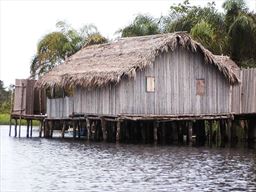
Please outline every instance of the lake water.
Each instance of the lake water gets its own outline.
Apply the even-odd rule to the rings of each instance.
[[[84,140],[31,138],[16,138],[8,136],[8,126],[0,126],[1,162],[1,175],[0,192],[42,192],[57,191],[61,192],[96,191],[179,191],[256,191],[256,153],[255,149],[242,148],[221,148],[165,146],[101,143],[87,142]],[[22,133],[25,134],[25,127],[23,127]]]

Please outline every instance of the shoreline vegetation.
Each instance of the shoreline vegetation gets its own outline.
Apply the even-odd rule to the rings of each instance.
[[[4,114],[0,114],[0,125],[9,125],[10,121],[10,114],[6,113]],[[33,126],[38,126],[39,124],[39,122],[35,120],[33,122]],[[25,120],[21,120],[21,125],[27,125],[27,122]],[[12,124],[14,125],[14,120],[12,120]],[[18,126],[19,124],[19,119],[18,121]]]

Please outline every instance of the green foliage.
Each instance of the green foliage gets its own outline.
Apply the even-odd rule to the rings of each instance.
[[[59,30],[45,35],[39,42],[37,46],[37,53],[33,58],[31,62],[30,68],[30,72],[32,77],[40,76],[47,72],[57,65],[58,65],[64,62],[66,58],[72,55],[82,48],[85,44],[86,45],[98,44],[107,42],[107,39],[100,34],[97,29],[94,25],[87,25],[83,26],[80,30],[75,30],[69,25],[62,21],[58,21],[56,26]]]
[[[85,46],[87,46],[97,44],[102,44],[107,42],[107,39],[101,35],[99,34],[101,33],[96,33],[89,35],[86,41]]]
[[[10,123],[10,114],[4,113],[2,114],[1,112],[0,117],[0,125],[9,125]],[[39,126],[40,124],[40,122],[36,120],[33,121],[33,126]],[[23,120],[21,120],[21,125],[27,125],[27,124],[26,120],[21,119]],[[14,124],[14,120],[12,120],[12,124]],[[17,121],[18,125],[20,123],[18,119],[18,123]]]
[[[227,50],[226,45],[227,47],[227,40],[225,36],[226,33],[225,28],[225,24],[224,19],[222,14],[218,12],[216,8],[214,3],[208,3],[206,7],[191,6],[188,0],[186,0],[182,5],[181,3],[176,6],[171,6],[169,15],[166,17],[164,17],[163,26],[163,32],[185,31],[189,32],[195,39],[201,43],[206,47],[216,54],[221,54]]]
[[[11,103],[10,99],[11,101],[11,88],[7,89],[4,86],[3,81],[0,80],[0,111],[1,115],[3,113],[9,113],[10,111]]]
[[[208,49],[214,42],[214,31],[211,25],[204,21],[201,21],[201,22],[197,24],[192,27],[191,32],[192,37],[198,41],[199,41],[204,44]]]
[[[159,22],[159,20],[153,18],[153,17],[146,15],[138,15],[131,24],[126,27],[118,31],[121,32],[121,36],[124,37],[140,36],[147,35],[151,35],[160,33]]]
[[[229,43],[230,57],[242,66],[252,66],[256,67],[256,17],[255,13],[249,13],[245,3],[243,0],[226,0],[223,6],[224,10],[225,8],[226,16],[225,14],[226,29],[228,32]]]

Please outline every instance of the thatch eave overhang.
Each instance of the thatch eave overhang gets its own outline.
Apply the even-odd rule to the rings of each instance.
[[[240,82],[238,74],[239,68],[229,57],[215,55],[205,48],[199,43],[193,40],[187,33],[181,32],[176,32],[176,33],[147,36],[127,38],[123,38],[116,42],[86,47],[79,51],[68,59],[64,64],[59,65],[43,76],[37,81],[36,86],[38,88],[57,87],[69,87],[80,86],[86,88],[102,87],[111,84],[118,84],[123,77],[135,78],[137,70],[144,70],[148,65],[153,65],[156,58],[158,56],[163,52],[174,51],[179,47],[186,49],[194,53],[201,53],[206,64],[214,65],[224,76],[230,84],[235,84]]]

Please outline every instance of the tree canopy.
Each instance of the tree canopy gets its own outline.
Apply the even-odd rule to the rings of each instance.
[[[191,5],[189,0],[183,1],[185,2],[170,6],[169,14],[159,18],[155,18],[149,15],[138,14],[131,23],[118,31],[122,37],[127,37],[149,35],[179,31],[187,31],[196,40],[208,49],[215,54],[221,54],[228,55],[239,65],[243,67],[256,67],[256,13],[249,12],[248,8],[243,0],[226,0],[223,5],[224,13],[217,10],[215,3],[209,3],[204,7]],[[95,25],[86,25],[77,31],[65,22],[61,21],[56,24],[58,30],[45,35],[39,42],[37,46],[37,52],[33,58],[31,64],[31,76],[33,77],[42,75],[55,66],[64,62],[66,58],[77,52],[84,46],[103,43],[109,41],[100,34]]]
[[[64,62],[66,58],[74,54],[84,46],[103,43],[107,42],[107,39],[100,34],[97,29],[95,25],[87,25],[83,26],[80,30],[76,30],[69,25],[62,21],[61,21],[56,24],[58,30],[45,35],[39,42],[37,46],[37,52],[33,58],[31,63],[30,68],[31,77],[41,76],[42,75],[53,68],[55,66],[60,64]]]
[[[256,13],[252,12],[249,12],[248,8],[243,0],[226,0],[223,5],[224,13],[217,10],[215,3],[209,3],[204,7],[190,5],[189,0],[185,0],[184,2],[170,7],[169,14],[160,18],[154,18],[148,15],[138,15],[131,24],[120,30],[122,37],[148,35],[160,33],[166,33],[178,31],[187,31],[196,40],[215,54],[223,54],[228,55],[239,65],[243,67],[256,67]]]

